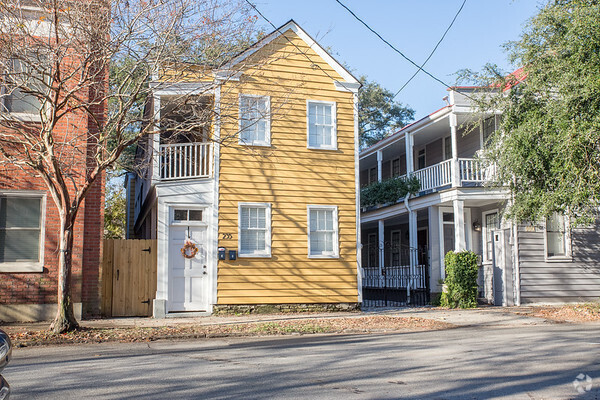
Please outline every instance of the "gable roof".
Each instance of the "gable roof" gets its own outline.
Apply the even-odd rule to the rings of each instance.
[[[522,82],[527,78],[527,73],[522,66],[514,71],[505,76],[505,83],[502,92],[504,92],[508,90]],[[487,86],[454,86],[447,88],[448,91],[453,90],[473,90],[486,88],[486,87]],[[500,87],[500,84],[490,84],[487,88],[498,88]]]
[[[220,69],[229,69],[233,66],[241,62],[274,40],[281,36],[285,37],[284,33],[291,29],[297,35],[330,66],[344,79],[346,83],[350,83],[359,84],[358,79],[351,74],[345,67],[336,60],[292,19],[272,32],[224,64]]]

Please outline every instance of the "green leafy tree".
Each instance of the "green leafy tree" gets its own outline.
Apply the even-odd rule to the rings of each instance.
[[[104,237],[107,239],[121,239],[125,238],[126,220],[126,193],[123,184],[123,177],[116,175],[113,171],[109,171],[107,182],[105,189],[104,231]]]
[[[508,75],[501,79],[496,67],[490,66],[481,74],[466,74],[484,86],[492,85],[501,96],[480,96],[481,111],[497,110],[502,113],[500,128],[493,137],[487,158],[498,165],[497,184],[509,187],[512,195],[507,214],[519,221],[536,221],[555,211],[568,213],[580,222],[589,221],[600,201],[600,2],[591,0],[551,0],[528,23],[520,39],[507,45],[511,61],[523,68],[522,73]]]
[[[394,101],[394,94],[377,83],[368,80],[366,76],[361,76],[359,79],[362,85],[359,94],[359,129],[361,148],[367,147],[381,140],[394,131],[403,127],[413,120],[415,111],[413,109],[398,102]]]

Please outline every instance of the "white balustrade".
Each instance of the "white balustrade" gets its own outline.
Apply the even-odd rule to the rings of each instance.
[[[412,172],[409,176],[416,177],[420,183],[420,191],[426,191],[435,189],[452,184],[452,172],[453,160],[449,159],[440,163]],[[458,159],[459,173],[459,177],[458,187],[465,183],[482,183],[491,179],[495,173],[495,166],[485,167],[481,160],[462,158]]]
[[[420,191],[429,190],[452,184],[452,159],[412,172],[411,176],[416,177],[420,183]]]
[[[476,159],[470,159],[462,158],[458,160],[459,164],[460,178],[461,182],[476,182],[480,183],[489,180],[493,177],[494,171],[493,166],[489,167],[485,167],[483,163]]]
[[[173,144],[166,144],[160,145],[159,158],[160,180],[167,180],[197,178],[205,178],[211,176],[211,168],[212,164],[211,155],[211,143],[177,143]]]

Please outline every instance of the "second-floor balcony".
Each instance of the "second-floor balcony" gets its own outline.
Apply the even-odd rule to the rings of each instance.
[[[397,179],[414,180],[418,181],[418,189],[413,193],[418,196],[425,195],[436,191],[449,189],[455,187],[459,187],[480,186],[494,178],[495,172],[495,166],[486,166],[481,160],[474,158],[459,158],[446,160],[430,166],[402,175],[390,178],[391,179]],[[386,180],[380,182],[376,182],[364,188],[368,191],[370,187],[377,191],[386,190]],[[402,198],[396,198],[398,194],[390,194],[390,196],[384,196],[385,200],[381,201],[387,204],[402,200]],[[363,206],[368,207],[376,206],[370,197],[367,193],[362,193],[366,197]],[[373,186],[383,184],[380,188]]]
[[[212,176],[212,143],[208,142],[161,144],[159,148],[158,161],[159,177],[161,181],[168,180],[205,178]]]
[[[491,179],[494,172],[494,167],[485,167],[480,160],[472,158],[460,158],[455,161],[451,159],[433,165],[413,172],[409,175],[417,178],[420,184],[420,188],[419,192],[427,192],[447,186],[457,187],[481,184]]]

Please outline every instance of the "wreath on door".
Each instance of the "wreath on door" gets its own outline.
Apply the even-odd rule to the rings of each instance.
[[[195,257],[199,250],[195,244],[190,240],[186,239],[184,246],[181,249],[182,256],[188,259],[191,259]]]

